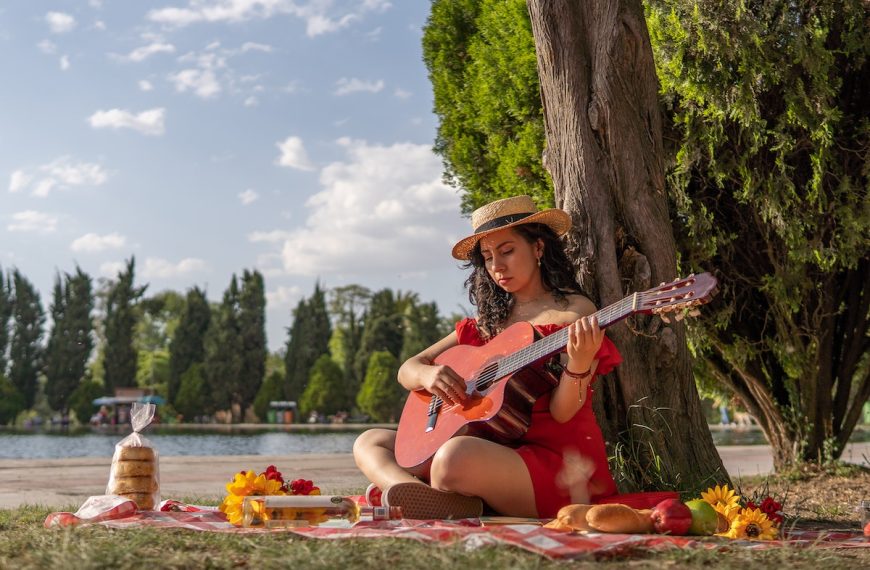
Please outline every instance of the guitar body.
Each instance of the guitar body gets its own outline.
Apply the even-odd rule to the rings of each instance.
[[[531,420],[531,411],[535,400],[557,385],[557,378],[544,370],[529,366],[497,380],[477,391],[461,405],[449,406],[445,405],[437,415],[433,429],[427,431],[432,394],[424,390],[416,390],[409,394],[400,419],[395,447],[396,458],[399,465],[417,476],[427,477],[433,456],[446,441],[457,435],[469,435],[499,442],[508,442],[519,438],[528,430]],[[458,345],[443,352],[435,359],[435,363],[449,366],[466,381],[466,385],[475,386],[482,371],[490,365],[535,341],[538,334],[530,323],[522,322],[511,326],[482,347]]]

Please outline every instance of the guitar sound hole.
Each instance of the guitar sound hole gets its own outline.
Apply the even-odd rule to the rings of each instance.
[[[498,363],[491,363],[482,369],[477,376],[477,380],[475,383],[475,387],[477,391],[482,392],[490,388],[498,376]]]

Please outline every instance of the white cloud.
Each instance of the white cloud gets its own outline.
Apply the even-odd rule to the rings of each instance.
[[[263,44],[252,42],[245,42],[242,46],[241,51],[244,53],[250,51],[260,51],[270,53],[274,50],[271,46]]]
[[[357,92],[365,92],[376,93],[380,91],[384,88],[384,80],[370,81],[364,81],[357,78],[341,78],[336,83],[337,87],[334,94],[340,96],[351,94]]]
[[[394,96],[401,99],[407,99],[411,97],[412,93],[403,89],[399,88],[396,88],[394,92]]]
[[[107,29],[106,23],[100,20],[98,20],[94,22],[93,26],[95,29],[103,31]]]
[[[261,242],[274,243],[279,243],[291,238],[294,234],[290,232],[282,230],[272,230],[274,231],[265,232],[257,231],[248,235],[248,240],[253,243]]]
[[[11,174],[10,179],[9,187],[8,189],[10,193],[18,192],[26,188],[32,179],[32,176],[28,175],[23,170],[16,170]]]
[[[99,252],[107,250],[115,250],[123,248],[126,244],[126,238],[120,234],[112,233],[101,236],[95,233],[88,233],[72,241],[70,249],[75,252]]]
[[[100,274],[106,277],[115,278],[122,272],[126,269],[126,263],[119,261],[117,262],[106,262],[100,265]]]
[[[247,237],[249,241],[280,245],[285,275],[345,277],[351,279],[364,275],[382,275],[386,272],[408,275],[454,266],[449,252],[453,242],[467,232],[467,223],[459,215],[460,201],[455,190],[442,183],[442,163],[428,145],[401,143],[384,146],[343,138],[337,142],[346,152],[346,160],[327,165],[320,173],[321,191],[305,202],[308,213],[304,226],[289,232],[254,232]]]
[[[59,63],[60,69],[64,71],[68,70],[70,67],[70,62],[69,57],[68,55],[64,55],[60,57]]]
[[[302,289],[297,286],[286,287],[280,286],[271,291],[267,291],[265,295],[268,304],[270,308],[293,307],[303,296]]]
[[[276,143],[281,152],[281,156],[276,161],[279,165],[305,171],[309,171],[315,169],[308,156],[301,138],[294,136],[289,136],[283,141]]]
[[[46,14],[45,19],[51,32],[57,34],[69,32],[76,27],[76,21],[74,17],[65,13],[52,11]]]
[[[93,129],[109,128],[116,129],[128,128],[146,135],[162,135],[165,131],[165,108],[155,108],[135,114],[122,109],[99,110],[89,117],[88,122]]]
[[[254,202],[259,198],[259,194],[250,188],[238,194],[238,198],[239,198],[242,204],[246,206]]]
[[[245,99],[245,100],[243,104],[245,107],[254,107],[258,106],[259,102],[259,100],[254,96],[250,96]]]
[[[204,270],[207,266],[203,260],[195,258],[186,258],[175,264],[161,258],[146,258],[142,274],[146,278],[170,278]]]
[[[152,91],[154,88],[153,84],[150,81],[146,80],[141,80],[138,82],[138,86],[140,90],[145,92]]]
[[[174,53],[176,50],[175,46],[171,44],[162,42],[153,42],[153,43],[136,48],[126,56],[123,56],[121,59],[134,62],[141,62],[153,55],[161,53]]]
[[[169,78],[174,84],[177,91],[181,92],[192,91],[198,96],[204,99],[208,99],[217,96],[222,90],[220,85],[213,71],[209,69],[186,69],[174,74],[170,75]]]
[[[99,165],[94,163],[80,162],[75,162],[68,156],[63,156],[38,168],[39,173],[29,173],[22,170],[15,170],[10,177],[9,192],[18,192],[32,186],[31,195],[45,198],[54,188],[64,189],[74,186],[98,186],[103,184],[107,181],[109,174]]]
[[[57,217],[46,213],[32,210],[26,210],[12,215],[12,222],[7,226],[7,230],[11,232],[21,232],[50,233],[56,230],[58,219]]]
[[[316,0],[303,5],[293,0],[189,0],[187,7],[167,7],[148,11],[147,19],[169,26],[182,27],[197,23],[238,22],[254,19],[267,19],[280,15],[286,15],[302,19],[306,24],[306,34],[311,37],[340,30],[361,19],[368,12],[383,12],[391,7],[391,2],[384,0],[347,0],[343,2]]]
[[[51,41],[46,39],[41,41],[37,45],[40,51],[41,51],[45,54],[51,55],[55,53],[58,47]]]

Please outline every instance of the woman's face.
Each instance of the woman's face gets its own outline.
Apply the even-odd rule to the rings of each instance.
[[[530,243],[512,228],[506,228],[483,237],[480,241],[481,251],[488,274],[501,288],[510,293],[516,293],[535,283],[535,279],[540,279],[539,275],[538,260],[543,250],[543,245],[541,241]]]

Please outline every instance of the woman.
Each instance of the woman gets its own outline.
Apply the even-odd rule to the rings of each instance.
[[[405,518],[455,518],[480,516],[484,502],[497,513],[512,516],[551,518],[565,504],[584,503],[617,493],[608,468],[603,438],[592,411],[590,383],[595,375],[607,373],[622,360],[613,344],[605,338],[594,316],[595,308],[577,283],[559,237],[570,229],[570,216],[560,209],[537,211],[530,197],[519,196],[490,203],[472,213],[473,234],[454,245],[453,257],[467,261],[472,272],[466,281],[471,302],[478,307],[478,319],[463,319],[449,335],[402,364],[397,379],[408,390],[424,389],[451,405],[467,398],[465,381],[447,366],[433,364],[436,356],[459,343],[480,346],[514,323],[528,321],[544,336],[569,326],[568,343],[560,359],[563,369],[558,386],[535,402],[530,429],[521,439],[508,446],[474,437],[458,436],[447,441],[434,456],[428,482],[419,481],[395,461],[395,431],[375,428],[360,435],[353,448],[357,465],[373,484],[366,496],[371,497],[374,486],[383,490],[384,504],[402,507]]]

